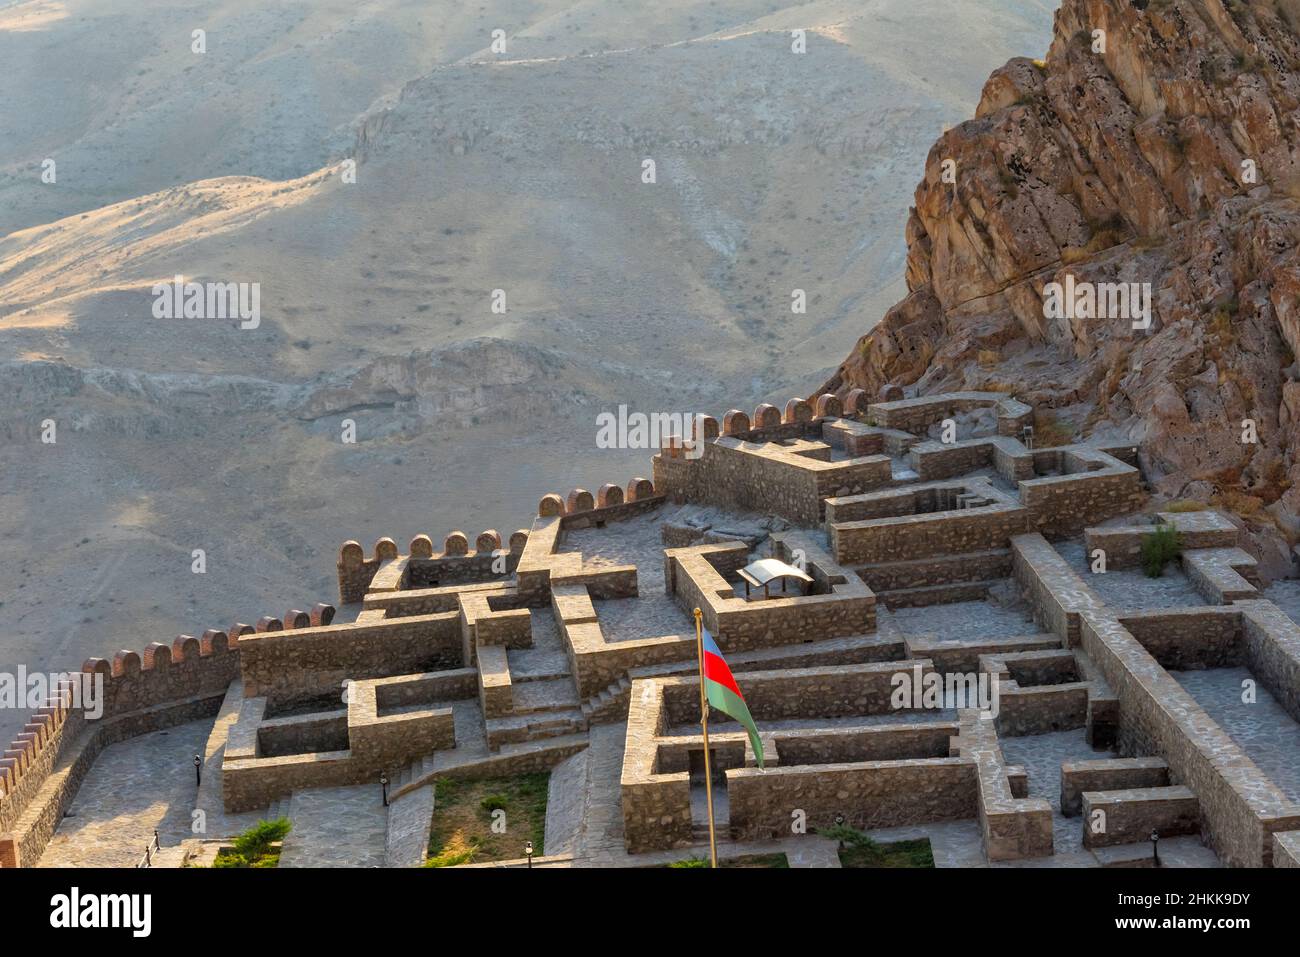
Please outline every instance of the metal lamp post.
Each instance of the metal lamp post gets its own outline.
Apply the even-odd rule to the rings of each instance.
[[[382,789],[382,794],[383,806],[388,807],[389,805],[388,792],[389,779],[386,773],[381,773],[380,781]]]
[[[525,852],[528,863],[527,865],[530,870],[532,867],[532,860],[534,852],[534,847],[533,842],[530,840],[525,843]]]

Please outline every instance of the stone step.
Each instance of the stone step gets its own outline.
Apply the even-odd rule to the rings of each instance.
[[[268,808],[265,820],[272,821],[288,816],[290,799],[286,797],[274,801]]]
[[[512,689],[512,710],[514,714],[536,714],[571,710],[579,706],[579,701],[572,681],[567,678],[561,678],[528,682],[514,685]]]
[[[587,730],[586,717],[580,709],[576,708],[540,713],[528,713],[488,719],[485,724],[489,748],[495,750],[506,744],[534,741]]]
[[[1083,845],[1088,848],[1111,846],[1146,841],[1153,832],[1164,837],[1199,833],[1199,805],[1194,793],[1186,786],[1165,786],[1103,791],[1086,791],[1082,793]]]
[[[614,711],[626,706],[625,698],[631,687],[631,680],[625,675],[617,681],[582,703],[581,709],[585,717],[590,721],[594,715],[607,716],[607,711]]]

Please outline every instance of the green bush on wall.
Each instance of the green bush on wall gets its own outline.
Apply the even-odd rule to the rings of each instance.
[[[1167,563],[1178,557],[1181,547],[1177,530],[1172,525],[1162,524],[1156,526],[1155,531],[1142,540],[1141,549],[1141,559],[1146,575],[1153,578],[1161,577]]]

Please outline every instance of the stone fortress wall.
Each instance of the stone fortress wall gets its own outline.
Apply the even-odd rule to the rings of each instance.
[[[669,438],[654,459],[654,479],[542,497],[529,529],[446,535],[439,553],[425,534],[412,538],[404,555],[392,539],[342,545],[336,567],[346,622],[327,605],[86,664],[84,672],[106,680],[106,716],[92,723],[60,687],[0,760],[0,866],[34,863],[97,754],[111,742],[233,707],[236,714],[221,763],[222,798],[228,811],[257,810],[298,789],[390,778],[397,798],[438,777],[541,770],[584,748],[592,724],[627,720],[621,788],[625,842],[632,852],[696,843],[690,788],[703,743],[687,726],[698,716],[694,633],[612,635],[603,609],[643,600],[642,586],[657,570],[590,556],[567,539],[679,503],[779,516],[794,526],[765,536],[771,554],[803,566],[814,580],[806,592],[748,602],[736,588],[737,570],[756,557],[753,543],[663,526],[663,599],[688,617],[697,606],[741,681],[764,736],[767,768],[759,770],[744,733],[723,723],[713,737],[714,758],[729,801],[728,835],[739,841],[783,834],[796,808],[813,828],[841,819],[862,828],[975,818],[990,862],[1053,854],[1052,807],[1027,793],[1027,774],[1002,756],[1005,737],[1081,728],[1093,748],[1117,748],[1121,756],[1061,767],[1062,813],[1107,814],[1109,830],[1084,835],[1085,847],[1124,844],[1158,827],[1201,834],[1226,864],[1287,866],[1295,860],[1300,813],[1167,672],[1170,668],[1244,666],[1300,721],[1300,628],[1257,592],[1258,577],[1231,524],[1211,511],[1157,516],[1182,535],[1181,567],[1207,602],[1204,608],[1115,612],[1080,579],[1049,542],[1074,536],[1106,551],[1115,568],[1131,567],[1154,526],[1099,524],[1138,511],[1146,500],[1134,448],[1081,445],[1034,449],[1029,407],[997,392],[871,401],[856,393],[697,420],[693,436]],[[1014,582],[1045,632],[973,642],[879,633],[878,611],[981,599],[1001,582]],[[999,682],[1002,708],[995,720],[972,708],[884,723],[891,680],[913,671],[919,677],[973,672]],[[520,655],[538,649],[535,612],[552,618],[567,669],[542,675],[520,671]],[[943,420],[979,412],[994,421],[992,433],[936,442],[927,436]]]

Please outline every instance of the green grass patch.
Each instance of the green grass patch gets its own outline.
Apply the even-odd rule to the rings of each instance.
[[[535,857],[542,855],[549,777],[549,771],[530,774],[475,780],[440,778],[435,781],[435,802],[426,867],[444,867],[523,858],[527,841],[533,841]]]
[[[289,818],[281,817],[273,820],[261,820],[251,828],[236,837],[231,848],[223,848],[219,850],[212,864],[213,868],[275,868],[280,860],[280,848],[273,846],[281,842],[291,829]]]
[[[886,843],[880,843],[863,833],[845,825],[836,825],[818,832],[819,836],[838,841],[840,845],[839,856],[842,868],[931,868],[935,867],[930,842],[925,838]]]

